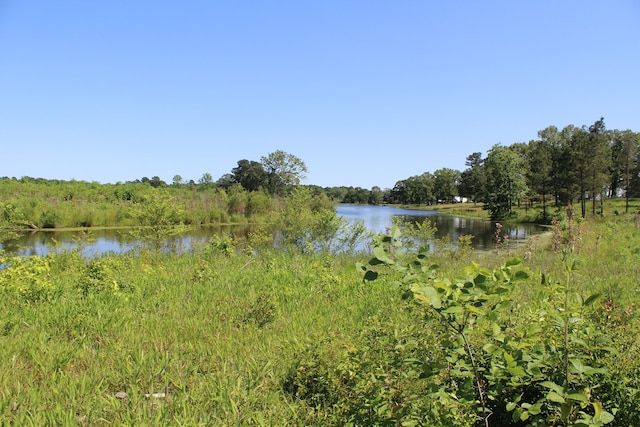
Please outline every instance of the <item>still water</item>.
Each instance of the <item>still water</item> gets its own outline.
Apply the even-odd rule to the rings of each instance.
[[[367,228],[373,232],[384,233],[386,228],[390,226],[394,217],[402,220],[419,222],[427,220],[432,221],[437,228],[436,239],[447,237],[454,243],[460,235],[474,235],[472,244],[475,249],[483,250],[495,248],[495,223],[488,220],[442,215],[434,211],[411,210],[381,206],[337,205],[337,214],[349,221],[362,221]],[[22,236],[19,240],[8,243],[4,249],[8,252],[24,255],[44,255],[57,248],[73,248],[82,247],[82,253],[87,256],[112,252],[119,253],[128,251],[138,246],[138,242],[125,230],[97,229],[85,232],[77,231],[36,231]],[[175,248],[188,248],[196,244],[209,242],[215,236],[230,234],[247,234],[247,227],[213,226],[195,229],[171,242]],[[544,228],[531,224],[503,225],[503,234],[508,234],[511,242],[516,243],[524,241],[531,235],[543,232]]]
[[[435,235],[435,239],[449,238],[451,242],[456,242],[461,235],[473,235],[472,244],[474,249],[481,250],[494,249],[496,245],[496,223],[490,220],[475,218],[470,218],[439,214],[437,211],[419,210],[413,210],[382,206],[338,205],[337,214],[348,220],[353,221],[361,220],[369,230],[381,233],[385,232],[386,227],[391,226],[393,217],[401,220],[419,223],[426,220],[431,221],[436,227],[437,231]],[[502,235],[508,235],[511,243],[518,244],[526,240],[529,236],[543,232],[546,228],[533,224],[503,224],[501,231]]]

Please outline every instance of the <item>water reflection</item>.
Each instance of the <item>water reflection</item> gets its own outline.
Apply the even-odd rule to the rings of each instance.
[[[392,218],[414,222],[431,221],[437,228],[436,239],[448,239],[454,243],[462,235],[473,235],[472,245],[476,249],[486,250],[496,248],[495,223],[488,220],[442,215],[434,211],[412,210],[381,206],[337,205],[337,214],[349,221],[362,221],[368,230],[378,233],[384,233],[386,228],[392,225]],[[118,253],[126,252],[142,245],[125,229],[97,229],[88,231],[38,231],[23,236],[19,239],[6,242],[4,248],[8,252],[23,255],[46,255],[50,251],[81,248],[83,256],[90,256],[111,252]],[[247,235],[250,230],[248,226],[209,226],[194,229],[182,236],[173,239],[167,242],[171,247],[179,249],[210,242],[214,236],[233,235]],[[502,233],[509,236],[509,240],[516,244],[525,240],[531,235],[542,232],[544,228],[531,224],[506,225],[502,226]]]
[[[100,254],[113,253],[125,253],[142,246],[142,242],[133,236],[130,229],[94,229],[86,231],[64,231],[40,230],[23,235],[17,239],[7,241],[0,245],[0,249],[12,254],[17,254],[21,256],[29,256],[34,255],[43,256],[51,252],[56,251],[80,249],[83,256],[89,257]],[[206,226],[192,229],[184,235],[171,238],[165,242],[165,248],[174,248],[179,251],[210,242],[214,236],[233,235],[246,235],[251,227],[243,226],[228,226]]]
[[[452,242],[456,242],[461,235],[473,235],[472,244],[474,249],[483,250],[496,248],[495,222],[485,219],[461,217],[449,215],[442,215],[434,211],[411,210],[382,206],[368,206],[338,205],[337,214],[350,221],[362,220],[369,230],[378,233],[383,233],[387,227],[391,226],[393,218],[397,218],[404,222],[411,222],[420,223],[427,220],[432,222],[437,228],[435,239],[448,239]],[[504,224],[501,230],[502,236],[507,235],[510,241],[517,244],[526,240],[529,236],[543,232],[545,228],[532,224]]]

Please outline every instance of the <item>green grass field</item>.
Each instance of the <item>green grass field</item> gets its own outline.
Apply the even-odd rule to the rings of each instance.
[[[452,380],[447,350],[442,341],[444,330],[426,318],[424,309],[403,297],[402,288],[392,284],[404,275],[380,268],[379,280],[364,283],[355,265],[368,260],[370,255],[347,256],[270,250],[234,254],[209,244],[184,254],[141,253],[83,260],[77,251],[21,260],[5,257],[0,272],[0,419],[3,425],[345,425],[475,425],[478,421],[460,395],[456,404],[429,388],[446,377]],[[520,249],[502,247],[488,254],[450,250],[428,256],[438,266],[437,278],[465,278],[465,268],[475,261],[492,270],[514,256],[522,258],[530,277],[513,291],[518,310],[507,312],[509,325],[521,325],[538,311],[554,308],[553,294],[541,284],[542,273],[562,283],[565,273],[561,254],[571,248],[577,266],[571,282],[574,295],[602,294],[595,304],[582,314],[575,336],[587,326],[607,335],[618,353],[601,354],[588,343],[575,345],[575,350],[608,369],[590,378],[591,396],[617,417],[611,425],[640,425],[640,329],[636,312],[640,289],[640,230],[637,216],[628,214],[574,224],[561,223],[550,242],[534,241]],[[480,328],[470,336],[480,355],[484,344]],[[427,361],[443,370],[435,376],[424,378]],[[552,326],[537,338],[543,344],[554,341]],[[593,416],[591,405],[582,409]]]

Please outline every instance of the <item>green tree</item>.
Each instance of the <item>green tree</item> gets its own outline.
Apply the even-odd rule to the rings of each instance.
[[[483,195],[485,190],[486,180],[482,156],[481,152],[474,152],[466,158],[465,164],[468,168],[461,173],[460,179],[458,185],[458,191],[461,196],[473,201],[475,205]]]
[[[198,180],[198,184],[202,185],[202,186],[206,187],[210,186],[213,182],[213,178],[211,174],[212,173],[207,172],[202,175],[202,177]]]
[[[556,201],[556,206],[565,206],[573,204],[580,193],[580,182],[578,170],[575,166],[577,162],[574,153],[576,151],[575,143],[576,135],[583,131],[573,125],[568,125],[558,132],[553,126],[546,129],[542,132],[548,132],[546,137],[551,141],[557,141],[552,157],[553,165],[552,174],[553,178],[553,182],[552,186]]]
[[[543,138],[544,132],[540,131],[538,134],[541,139],[529,142],[528,158],[527,158],[529,166],[527,176],[527,184],[530,189],[541,197],[543,209],[543,221],[547,220],[546,200],[552,184],[553,174],[552,176],[553,166],[553,149],[550,142]]]
[[[396,182],[394,186],[391,190],[389,196],[389,203],[396,204],[406,204],[406,180],[401,180]]]
[[[370,196],[368,202],[369,204],[374,205],[379,205],[383,202],[384,196],[384,192],[377,186],[373,186],[370,192]]]
[[[492,147],[489,151],[487,157],[484,162],[487,180],[485,201],[486,203],[485,208],[490,211],[490,215],[493,220],[503,220],[511,215],[513,202],[517,200],[526,190],[526,186],[523,161],[522,157],[508,147],[497,144]]]
[[[595,215],[596,202],[599,197],[602,202],[602,189],[608,182],[610,178],[608,173],[611,162],[611,152],[606,133],[603,119],[600,119],[588,128],[573,129],[565,153],[566,162],[564,166],[570,176],[569,182],[579,195],[581,206],[582,218],[586,217],[586,206],[588,197],[592,198],[592,211]]]
[[[432,204],[435,200],[434,186],[435,184],[433,174],[426,172],[418,176],[413,176],[397,182],[389,194],[389,203],[406,204]]]
[[[586,155],[588,171],[587,177],[592,201],[592,214],[595,215],[596,211],[596,202],[599,197],[601,207],[601,215],[603,212],[603,207],[605,195],[604,188],[610,181],[610,170],[612,158],[610,139],[610,133],[606,131],[603,117],[588,128],[587,151]]]
[[[426,172],[418,176],[411,177],[406,180],[406,185],[405,190],[407,193],[407,203],[414,204],[429,204],[433,203],[435,199],[434,190],[435,183],[434,181],[434,177],[430,172]]]
[[[459,183],[461,173],[457,170],[446,168],[437,169],[433,174],[433,190],[435,198],[439,201],[442,201],[446,203],[452,203],[458,194],[458,181]]]
[[[260,158],[262,166],[267,175],[268,189],[271,194],[282,195],[286,193],[289,189],[298,185],[306,178],[307,168],[304,162],[299,158],[294,155],[278,150]]]
[[[344,197],[344,203],[363,204],[368,204],[370,197],[370,191],[364,188],[360,187],[349,187]]]
[[[153,190],[144,196],[144,200],[135,204],[132,212],[132,216],[137,222],[138,228],[132,231],[132,235],[151,247],[157,252],[172,238],[185,232],[188,228],[184,223],[184,217],[185,213],[183,208],[176,204],[176,200],[165,190]]]
[[[232,174],[234,182],[239,183],[246,191],[256,191],[262,188],[266,188],[269,182],[269,178],[261,163],[244,159],[237,162],[238,166],[232,170]]]
[[[347,221],[337,216],[334,203],[324,194],[314,197],[309,187],[297,186],[283,199],[284,205],[277,221],[278,234],[275,239],[277,244],[296,248],[304,252],[310,252],[316,250],[328,251],[333,241],[339,236],[339,232]]]
[[[157,176],[153,176],[149,182],[150,185],[155,188],[163,187],[167,186],[167,184]]]
[[[236,182],[234,176],[230,173],[228,173],[223,175],[217,180],[215,185],[220,188],[227,189],[236,184]]]
[[[634,172],[638,164],[638,155],[640,152],[640,134],[628,130],[622,131],[614,130],[612,133],[612,161],[611,186],[610,191],[612,197],[616,196],[619,185],[623,185],[626,203],[625,204],[625,212],[628,212],[629,203],[629,199],[631,192],[631,184]]]

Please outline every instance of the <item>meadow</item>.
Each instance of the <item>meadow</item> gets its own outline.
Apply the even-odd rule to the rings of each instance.
[[[493,252],[474,252],[462,241],[431,253],[403,236],[428,236],[429,230],[392,228],[389,235],[373,237],[371,254],[336,252],[322,246],[283,244],[281,249],[252,247],[228,237],[178,254],[144,247],[133,253],[84,259],[78,249],[24,259],[0,254],[0,311],[0,418],[3,425],[377,425],[402,426],[543,425],[602,425],[631,426],[640,424],[640,387],[639,326],[636,311],[639,291],[640,221],[636,214],[621,214],[584,221],[560,216],[548,239],[538,239],[516,249],[498,238]],[[301,233],[294,220],[306,217],[293,201],[279,214],[291,221],[280,226]],[[332,222],[324,210],[316,228]],[[309,204],[308,195],[298,195],[300,205]]]

